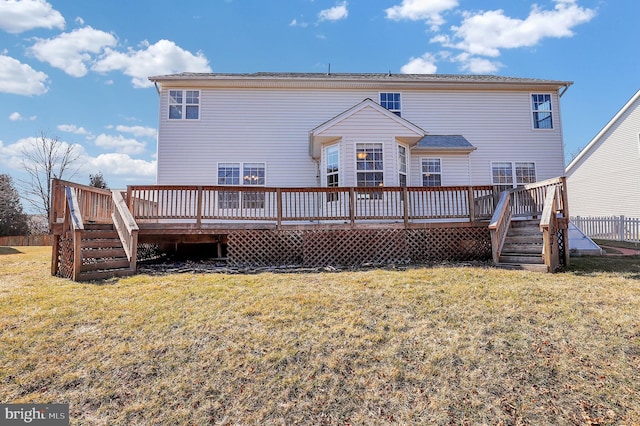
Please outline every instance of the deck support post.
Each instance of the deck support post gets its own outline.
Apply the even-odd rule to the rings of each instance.
[[[73,281],[79,281],[82,263],[81,241],[82,237],[82,230],[76,228],[73,233],[73,266],[72,277]]]
[[[475,220],[475,203],[473,187],[469,185],[468,194],[468,209],[470,222],[474,222]]]
[[[197,186],[197,218],[196,223],[198,228],[201,228],[202,222],[202,209],[203,205],[202,200],[203,191],[202,186]]]
[[[277,210],[277,229],[280,229],[282,224],[282,192],[281,188],[277,188],[276,191],[276,195],[277,201],[276,199],[277,206],[276,204]]]
[[[130,212],[133,214],[133,205],[132,190],[131,186],[127,186],[127,198],[126,202]]]
[[[405,229],[409,229],[409,203],[408,192],[407,187],[403,187],[403,191],[402,195],[403,199],[403,207],[404,225]]]
[[[52,243],[51,272],[51,276],[56,276],[58,272],[59,262],[60,235],[54,234]]]
[[[354,227],[355,223],[355,191],[353,187],[349,187],[349,209],[350,221],[351,227]]]

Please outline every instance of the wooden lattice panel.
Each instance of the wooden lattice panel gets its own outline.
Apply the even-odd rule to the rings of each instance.
[[[366,264],[393,264],[419,263],[449,260],[485,260],[491,257],[490,234],[485,225],[481,227],[466,227],[434,228],[407,230],[402,229],[298,230],[247,230],[231,232],[228,237],[228,262],[233,265],[271,266],[292,265],[301,265],[313,267],[324,266],[356,266]]]
[[[71,279],[73,275],[73,260],[74,256],[73,249],[73,233],[68,231],[63,233],[60,237],[59,251],[59,255],[58,276],[65,278]]]

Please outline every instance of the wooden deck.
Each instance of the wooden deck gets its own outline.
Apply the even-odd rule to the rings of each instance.
[[[512,219],[520,217],[544,217],[551,232],[557,233],[563,223],[551,220],[564,212],[566,202],[563,177],[500,194],[493,186],[455,187],[250,188],[221,186],[129,186],[126,191],[108,191],[59,180],[53,181],[50,224],[54,235],[52,273],[76,279],[91,279],[101,274],[94,272],[102,264],[106,271],[113,258],[96,259],[100,253],[98,242],[90,243],[89,237],[97,224],[108,226],[121,242],[123,256],[112,262],[122,267],[125,256],[129,266],[117,274],[135,273],[138,243],[214,243],[228,246],[229,261],[237,263],[300,263],[348,262],[351,254],[354,263],[375,259],[376,263],[411,262],[441,259],[499,257]],[[333,256],[326,253],[338,253],[345,249],[345,254]],[[101,229],[102,235],[110,230]]]

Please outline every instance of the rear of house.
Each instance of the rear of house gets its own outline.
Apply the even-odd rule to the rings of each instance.
[[[160,96],[157,183],[177,185],[250,185],[274,187],[499,185],[506,188],[564,175],[563,148],[559,97],[571,82],[489,76],[357,74],[298,74],[268,73],[246,74],[184,74],[150,77],[156,85]]]

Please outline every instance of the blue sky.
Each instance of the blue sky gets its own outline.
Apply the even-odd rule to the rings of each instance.
[[[613,0],[496,0],[479,2],[471,0],[184,0],[179,2],[159,0],[0,0],[0,171],[22,180],[20,149],[41,132],[77,146],[82,158],[73,180],[87,184],[90,173],[102,172],[111,188],[134,183],[154,183],[158,95],[146,77],[185,71],[239,73],[266,71],[326,72],[330,62],[332,72],[365,72],[487,74],[574,81],[574,85],[563,95],[562,106],[566,159],[590,141],[640,87],[640,47],[637,30],[640,2]]]

